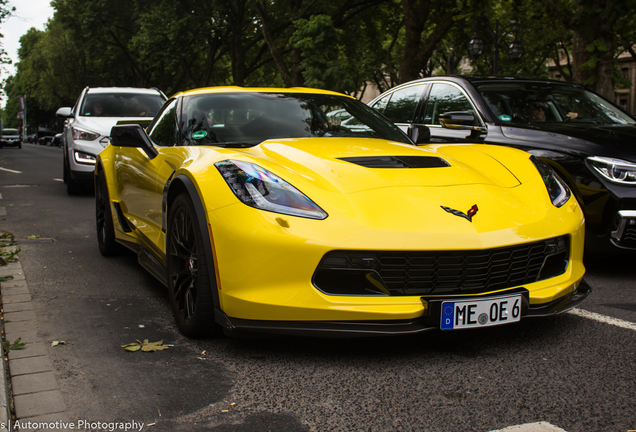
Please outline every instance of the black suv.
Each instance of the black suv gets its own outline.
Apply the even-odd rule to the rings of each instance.
[[[392,88],[369,103],[403,129],[413,124],[425,124],[431,132],[428,143],[449,142],[462,143],[473,142],[510,146],[527,151],[551,164],[569,185],[585,212],[587,232],[587,249],[599,252],[613,250],[636,250],[636,121],[632,116],[608,100],[580,86],[558,81],[530,79],[465,76],[450,76],[420,79]]]

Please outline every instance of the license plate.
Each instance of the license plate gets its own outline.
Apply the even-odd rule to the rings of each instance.
[[[441,330],[450,330],[490,326],[515,322],[520,320],[522,300],[522,295],[511,295],[511,296],[487,298],[478,300],[456,301],[446,301],[442,303],[441,316]]]

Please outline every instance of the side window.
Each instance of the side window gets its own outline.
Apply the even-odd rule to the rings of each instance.
[[[177,103],[177,99],[173,99],[173,100],[165,104],[162,111],[159,114],[155,122],[151,125],[152,127],[149,133],[149,136],[154,143],[159,146],[171,146],[175,145],[177,128],[175,114],[175,108]]]
[[[392,95],[392,93],[390,93],[385,96],[376,102],[372,107],[373,108],[381,113],[384,113],[384,111]]]
[[[432,88],[426,105],[426,109],[424,119],[424,124],[429,124],[440,125],[439,115],[447,112],[466,111],[472,111],[473,108],[468,99],[460,89],[454,86],[446,84],[441,84],[435,83]]]
[[[422,94],[425,87],[421,85],[417,85],[394,91],[383,113],[387,117],[394,123],[413,123],[415,120],[416,110]]]

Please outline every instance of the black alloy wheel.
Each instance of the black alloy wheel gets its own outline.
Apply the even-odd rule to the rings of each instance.
[[[114,229],[113,218],[105,176],[103,171],[99,173],[95,188],[96,224],[98,244],[100,252],[103,256],[115,256],[120,254],[123,247],[116,242]]]
[[[215,277],[214,270],[209,267],[197,216],[191,198],[186,194],[181,194],[174,201],[169,212],[166,262],[167,268],[169,295],[172,311],[179,329],[185,336],[201,336],[219,332],[220,327],[214,322],[214,303],[211,291],[211,279]]]

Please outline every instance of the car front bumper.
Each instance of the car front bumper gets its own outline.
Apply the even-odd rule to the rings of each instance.
[[[427,314],[411,319],[402,320],[372,321],[271,321],[230,318],[223,312],[217,309],[215,315],[217,323],[221,325],[228,336],[247,336],[259,333],[316,337],[369,337],[416,334],[433,330],[440,330],[440,312],[442,299],[429,300],[422,298],[422,302],[428,302]],[[592,292],[592,288],[583,278],[575,290],[553,301],[543,304],[530,305],[525,294],[521,315],[522,319],[526,318],[550,316],[565,312],[577,306]],[[523,291],[516,289],[501,294]]]

